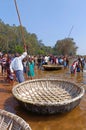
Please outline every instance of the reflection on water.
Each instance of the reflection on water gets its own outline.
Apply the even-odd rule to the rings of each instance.
[[[86,84],[86,72],[83,72],[83,77],[82,75],[83,79],[83,83]]]
[[[46,116],[32,114],[23,109],[17,102],[13,97],[11,94],[10,98],[7,99],[4,104],[4,109],[12,112],[15,113],[21,117],[30,124],[30,125],[32,129],[33,130],[86,130],[86,95],[84,95],[84,96],[79,105],[80,106],[78,106],[70,112],[63,114],[50,115]],[[86,88],[86,73],[82,73],[82,72],[74,74],[70,74],[69,69],[67,70],[50,71],[46,71],[36,70],[36,78],[56,78],[68,80],[73,81],[79,84],[85,88]],[[9,96],[9,93],[8,94]]]

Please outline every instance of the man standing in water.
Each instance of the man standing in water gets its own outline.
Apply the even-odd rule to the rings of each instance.
[[[14,73],[15,71],[15,74],[19,83],[24,82],[25,81],[24,76],[23,67],[22,60],[27,56],[27,52],[25,51],[21,56],[17,53],[16,52],[16,56],[13,60],[10,65],[10,69],[11,73]]]

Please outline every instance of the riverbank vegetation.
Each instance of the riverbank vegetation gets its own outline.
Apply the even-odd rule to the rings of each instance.
[[[73,38],[66,38],[61,40],[57,40],[56,43],[52,43],[55,45],[53,47],[49,46],[45,46],[45,45],[42,41],[41,39],[40,41],[35,33],[31,33],[27,31],[25,27],[23,27],[24,36],[25,40],[26,47],[28,52],[28,54],[35,55],[41,54],[44,55],[52,54],[57,55],[76,55],[77,49],[76,43],[75,43]],[[23,43],[21,31],[20,26],[15,26],[17,25],[10,26],[9,24],[5,24],[1,19],[0,21],[0,51],[4,52],[5,53],[13,53],[17,52],[22,53],[23,51],[24,43]]]

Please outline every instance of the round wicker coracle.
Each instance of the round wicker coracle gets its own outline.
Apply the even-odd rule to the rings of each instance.
[[[16,115],[11,113],[4,110],[1,110],[0,108],[0,130],[31,130],[31,129],[29,125],[30,124],[28,124],[20,117]]]
[[[71,110],[77,106],[78,104],[79,106],[80,101],[82,98],[84,94],[84,88],[79,86],[76,84],[69,81],[54,79],[35,79],[37,80],[32,80],[26,81],[22,83],[15,86],[14,87],[12,90],[12,92],[14,96],[19,102],[22,105],[28,110],[34,112],[41,114],[48,114],[63,113]]]

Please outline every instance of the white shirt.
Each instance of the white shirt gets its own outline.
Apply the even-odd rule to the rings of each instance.
[[[47,56],[45,56],[45,62],[48,63],[49,59],[49,57]]]
[[[27,52],[24,52],[21,56],[17,57],[14,58],[10,65],[10,71],[13,72],[18,70],[22,70],[23,72],[23,67],[22,60],[27,56]]]

